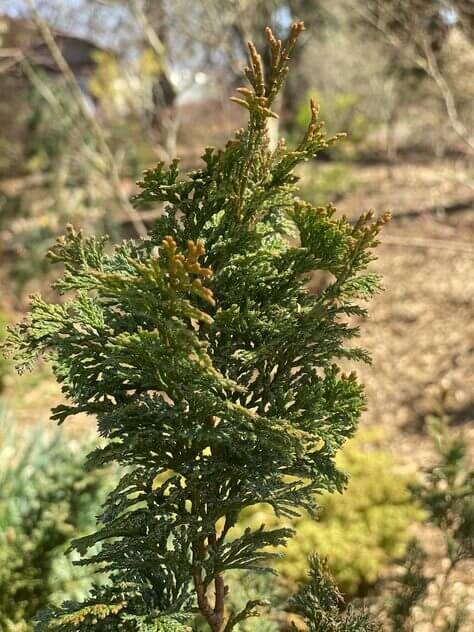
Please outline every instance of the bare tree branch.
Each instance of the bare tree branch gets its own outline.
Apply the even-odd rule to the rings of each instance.
[[[422,70],[433,82],[443,100],[450,125],[454,132],[469,147],[470,153],[474,152],[474,138],[460,118],[459,112],[453,92],[441,71],[435,54],[426,34],[418,25],[415,19],[409,24],[405,21],[402,12],[392,10],[386,2],[377,2],[378,15],[366,4],[350,0],[350,5],[355,12],[380,33],[391,46],[401,54],[410,59],[412,63]],[[406,37],[406,41],[387,26],[391,22],[397,24]],[[407,10],[407,15],[411,13]]]
[[[34,0],[28,0],[35,22],[55,62],[66,81],[74,98],[79,111],[83,117],[89,124],[95,136],[108,168],[113,185],[115,194],[117,198],[129,217],[134,228],[138,235],[142,236],[146,234],[146,227],[127,197],[122,190],[121,179],[116,160],[108,144],[102,129],[98,122],[85,103],[82,91],[75,76],[60,49],[48,24],[39,13]]]
[[[432,79],[436,85],[444,101],[447,114],[452,128],[456,133],[460,139],[464,141],[474,153],[474,137],[462,122],[460,118],[453,93],[447,81],[441,72],[435,55],[425,38],[423,38],[423,48],[426,62],[423,66],[426,72]]]

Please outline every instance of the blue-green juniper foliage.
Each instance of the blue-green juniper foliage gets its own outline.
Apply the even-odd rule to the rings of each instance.
[[[241,510],[256,503],[267,503],[280,515],[294,515],[301,507],[313,511],[315,492],[343,490],[346,477],[334,467],[335,453],[354,432],[365,400],[355,375],[340,372],[338,361],[368,360],[366,352],[347,343],[359,333],[349,317],[366,315],[362,303],[378,289],[377,277],[366,272],[384,218],[374,222],[370,212],[352,224],[332,207],[316,208],[298,198],[294,169],[334,141],[326,137],[314,103],[310,124],[299,146],[289,150],[282,140],[274,150],[268,144],[267,125],[273,103],[288,70],[288,60],[303,25],[296,22],[285,45],[267,31],[271,65],[264,73],[260,56],[250,43],[250,63],[245,72],[251,87],[240,89],[236,101],[248,110],[248,124],[221,150],[206,148],[203,168],[180,178],[178,162],[146,171],[136,205],[163,204],[163,213],[146,238],[109,248],[105,239],[86,238],[71,228],[50,253],[51,260],[64,264],[64,274],[55,287],[66,298],[58,305],[34,297],[29,319],[12,333],[20,367],[27,367],[40,354],[48,356],[70,404],[56,407],[52,417],[60,423],[79,412],[95,416],[105,445],[88,456],[91,468],[117,461],[123,468],[123,477],[105,502],[96,533],[72,542],[83,557],[92,546],[101,543],[100,552],[83,559],[80,564],[99,563],[111,580],[106,586],[93,587],[85,603],[67,603],[40,616],[38,630],[150,631],[187,626],[198,612],[214,632],[226,631],[256,611],[260,602],[250,602],[240,613],[226,610],[226,574],[234,569],[264,571],[272,546],[284,543],[292,535],[290,530],[260,528],[235,538],[231,532]],[[316,297],[305,286],[313,270],[324,270],[332,282]]]

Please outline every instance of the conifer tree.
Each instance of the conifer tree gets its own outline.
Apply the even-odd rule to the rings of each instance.
[[[335,453],[354,432],[365,398],[354,373],[344,374],[337,365],[340,361],[369,359],[365,350],[347,344],[359,333],[348,317],[365,315],[364,301],[378,289],[378,278],[366,270],[386,216],[376,222],[368,212],[353,225],[330,205],[318,209],[298,198],[294,169],[336,140],[326,136],[314,102],[309,128],[298,146],[289,150],[283,141],[272,151],[267,141],[267,124],[274,100],[287,73],[289,57],[304,24],[296,23],[284,45],[267,29],[271,63],[265,72],[255,47],[249,43],[250,63],[245,72],[251,88],[241,88],[235,101],[248,110],[248,124],[221,150],[206,148],[203,167],[181,178],[177,161],[146,171],[136,205],[164,204],[164,212],[144,239],[128,241],[109,249],[105,238],[85,237],[70,227],[49,254],[65,268],[55,288],[66,297],[55,305],[35,296],[28,319],[11,333],[21,370],[41,354],[50,359],[69,403],[53,410],[53,418],[60,423],[79,412],[95,416],[105,445],[88,455],[91,468],[114,462],[123,466],[123,476],[105,502],[96,533],[72,542],[83,557],[81,564],[99,564],[110,578],[106,586],[94,586],[84,603],[66,603],[41,615],[37,629],[57,632],[176,629],[189,624],[198,611],[213,632],[226,632],[257,611],[260,601],[251,601],[239,613],[226,609],[226,576],[236,568],[264,572],[273,547],[292,537],[289,529],[249,529],[236,538],[231,532],[243,508],[265,502],[278,514],[292,516],[302,507],[314,512],[317,492],[343,490],[346,478],[334,465]],[[313,270],[326,270],[332,281],[318,296],[310,295],[305,285]],[[100,551],[84,557],[97,544]]]

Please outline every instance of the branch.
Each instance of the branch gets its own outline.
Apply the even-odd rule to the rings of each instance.
[[[383,35],[387,42],[396,50],[408,56],[414,64],[418,66],[434,83],[444,102],[448,119],[455,134],[469,147],[470,153],[474,152],[474,139],[466,127],[461,121],[455,99],[451,89],[441,72],[438,63],[431,47],[424,33],[412,28],[401,19],[401,14],[391,11],[389,7],[382,2],[378,4],[379,11],[385,15],[385,20],[380,19],[368,8],[362,8],[360,3],[351,1],[351,5],[354,11],[369,24]],[[416,51],[386,26],[388,21],[394,21],[399,24],[412,43],[418,44],[418,49],[423,50],[423,55],[417,54]]]
[[[248,618],[258,616],[259,614],[258,608],[268,606],[269,602],[265,600],[252,600],[248,601],[244,608],[239,612],[229,618],[223,632],[230,632],[234,626]]]
[[[462,141],[466,143],[474,153],[474,138],[470,135],[468,130],[460,119],[453,93],[445,78],[440,71],[438,63],[434,54],[425,37],[423,37],[422,46],[427,63],[423,65],[425,72],[430,76],[437,86],[444,101],[447,114],[452,128]]]
[[[104,158],[109,169],[109,173],[114,187],[114,191],[125,210],[135,230],[140,237],[146,235],[146,227],[137,214],[136,210],[131,204],[126,195],[122,192],[120,175],[115,158],[108,144],[102,129],[84,101],[83,94],[74,74],[59,48],[48,24],[39,13],[36,7],[35,0],[27,0],[33,14],[33,18],[52,57],[70,88],[72,97],[74,97],[80,113],[89,124],[95,135]]]
[[[163,64],[166,59],[166,50],[164,45],[155,29],[152,26],[138,0],[128,0],[133,14],[137,22],[142,29],[145,36],[150,46]]]
[[[417,238],[397,237],[384,236],[381,240],[382,244],[407,247],[443,249],[456,251],[474,255],[474,247],[467,242],[438,239]]]
[[[214,526],[214,532],[208,535],[208,542],[206,542],[206,535],[200,535],[198,540],[193,545],[193,568],[192,573],[199,609],[201,613],[207,621],[213,632],[221,632],[224,624],[224,601],[229,589],[225,584],[224,577],[222,572],[217,573],[214,578],[215,595],[214,608],[211,607],[207,594],[207,586],[203,580],[202,576],[201,565],[207,555],[209,543],[215,551],[218,544]],[[195,490],[192,501],[193,511],[199,512],[201,509],[201,498],[198,490]],[[215,420],[212,416],[205,421],[206,425],[214,426]]]

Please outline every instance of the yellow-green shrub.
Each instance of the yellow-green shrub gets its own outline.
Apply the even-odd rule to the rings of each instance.
[[[91,577],[92,572],[72,565],[73,554],[64,555],[71,536],[89,531],[100,508],[110,475],[103,471],[84,472],[85,447],[75,442],[65,442],[58,432],[51,435],[39,426],[21,427],[0,408],[0,632],[30,632],[33,628],[32,620],[39,610],[43,609],[52,601],[81,597]]]
[[[296,530],[295,537],[288,543],[284,557],[274,564],[289,585],[304,581],[308,571],[308,556],[315,552],[328,559],[329,567],[340,587],[346,593],[354,594],[363,592],[366,587],[376,581],[385,565],[394,558],[402,555],[409,539],[409,527],[414,521],[422,519],[424,513],[412,502],[407,488],[410,478],[395,471],[395,463],[389,454],[373,446],[364,446],[364,437],[349,442],[339,457],[339,465],[350,473],[350,482],[344,495],[322,495],[319,500],[320,513],[318,522],[306,514],[289,521],[276,518],[268,506],[260,505],[247,509],[237,529],[263,524],[274,526],[280,523],[291,526]]]

